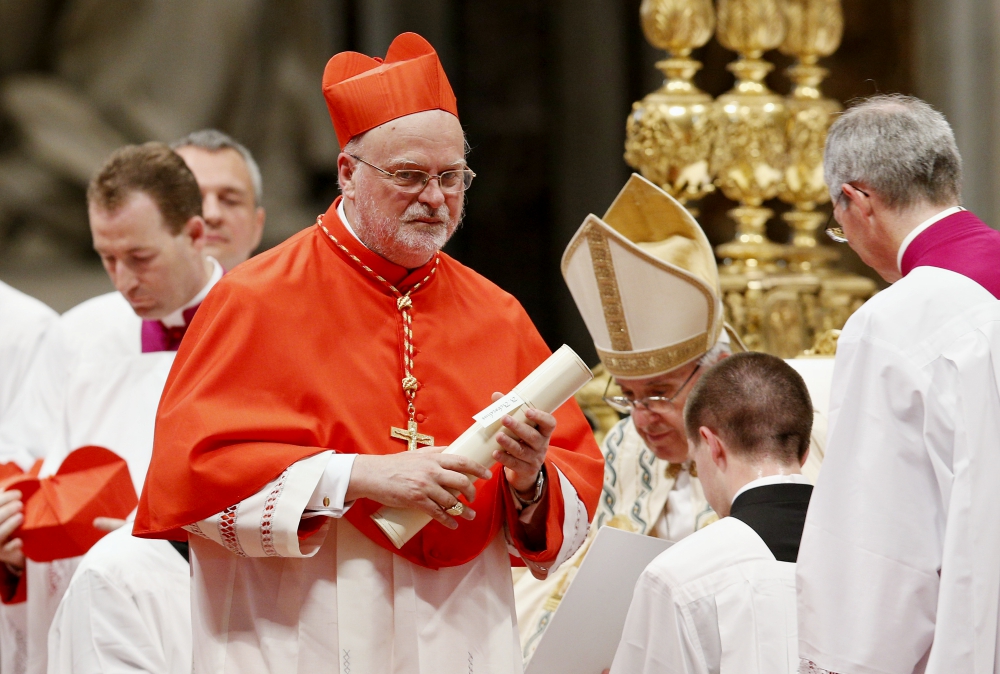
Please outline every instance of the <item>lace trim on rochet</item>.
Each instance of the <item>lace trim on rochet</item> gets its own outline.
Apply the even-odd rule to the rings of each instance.
[[[271,557],[276,557],[280,556],[274,546],[273,533],[273,518],[277,502],[282,493],[285,480],[288,471],[286,470],[279,477],[270,492],[265,502],[261,519],[261,542],[262,548],[266,556]]]
[[[242,557],[247,557],[239,540],[236,528],[237,513],[239,504],[235,504],[225,509],[221,514],[218,526],[220,534],[224,547],[232,553]]]

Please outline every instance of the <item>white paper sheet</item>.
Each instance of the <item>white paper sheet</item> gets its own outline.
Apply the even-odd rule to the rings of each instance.
[[[562,600],[526,669],[524,674],[599,674],[611,665],[618,645],[636,582],[640,574],[651,561],[671,545],[669,541],[624,531],[606,526],[599,531],[571,585]]]

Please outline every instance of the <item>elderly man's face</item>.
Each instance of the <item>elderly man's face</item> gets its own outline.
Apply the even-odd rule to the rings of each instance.
[[[343,153],[340,160],[340,174],[347,215],[360,239],[373,251],[398,265],[412,269],[425,264],[442,248],[456,230],[462,218],[464,191],[443,192],[438,180],[430,180],[420,192],[409,193],[396,186],[391,178]],[[402,117],[367,131],[354,153],[361,159],[390,173],[403,169],[414,169],[437,175],[445,171],[465,168],[463,131],[457,118],[445,111],[431,110]]]
[[[700,377],[704,368],[700,368],[690,377],[698,366],[696,361],[664,375],[646,379],[616,379],[624,395],[634,400],[655,396],[670,398],[677,395],[671,403],[660,403],[647,407],[643,405],[636,406],[632,412],[634,425],[648,448],[659,458],[674,463],[682,463],[688,459],[688,444],[684,427],[683,411],[689,392]]]
[[[193,146],[183,146],[176,151],[185,161],[197,180],[203,196],[203,214],[207,227],[205,253],[215,258],[228,270],[248,259],[260,242],[263,230],[265,216],[264,209],[258,205],[252,180],[246,163],[238,151],[229,148],[213,151]]]
[[[143,192],[133,192],[121,207],[111,213],[94,204],[88,208],[94,248],[98,253],[113,284],[129,303],[136,314],[145,320],[161,319],[182,306],[199,292],[207,281],[206,263],[203,254],[205,225],[200,217],[192,217],[177,235],[171,231],[153,199]]]

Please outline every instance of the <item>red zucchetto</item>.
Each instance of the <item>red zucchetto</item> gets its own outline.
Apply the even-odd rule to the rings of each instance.
[[[458,116],[456,99],[438,56],[428,41],[414,33],[402,33],[391,42],[385,60],[353,52],[342,52],[332,57],[326,66],[323,79],[323,91],[341,148],[353,137],[394,119],[422,111],[440,109]]]

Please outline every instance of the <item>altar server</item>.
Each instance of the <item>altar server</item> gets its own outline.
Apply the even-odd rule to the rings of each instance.
[[[4,420],[5,415],[22,384],[46,331],[59,316],[43,303],[5,284],[0,281],[0,420]],[[0,609],[0,672],[14,672],[19,651],[16,635],[23,630],[24,618],[24,606],[6,611]],[[20,507],[17,494],[0,494],[0,519],[6,519],[6,514],[16,512]],[[19,560],[19,542],[8,542],[0,552],[0,564],[8,558]],[[0,539],[8,538],[0,528]],[[11,626],[5,627],[4,622],[9,622]]]
[[[121,671],[142,671],[151,674],[188,674],[191,670],[191,624],[189,555],[187,542],[140,539],[131,536],[131,527],[126,527],[100,540],[82,559],[60,603],[49,634],[49,674],[97,674]],[[193,172],[202,194],[202,209],[207,228],[205,248],[222,263],[234,267],[247,259],[260,242],[264,220],[261,174],[250,152],[229,136],[214,130],[197,131],[171,144]]]
[[[633,174],[603,217],[588,216],[567,247],[562,260],[562,272],[593,339],[600,359],[621,389],[622,396],[606,395],[605,400],[626,417],[606,435],[603,445],[605,467],[603,491],[589,541],[604,524],[677,542],[718,519],[705,497],[689,454],[682,413],[688,394],[706,369],[740,348],[738,339],[725,328],[715,255],[699,224],[682,205],[643,177]],[[589,543],[559,571],[540,581],[524,573],[515,581],[515,595],[524,657],[530,659],[587,551]],[[819,412],[807,474],[814,480],[821,460],[825,421]]]
[[[326,67],[322,86],[342,149],[337,163],[342,194],[312,227],[230,272],[206,301],[179,353],[159,409],[153,458],[134,527],[137,535],[191,541],[194,668],[199,672],[487,672],[519,674],[522,670],[511,591],[510,554],[543,576],[570,556],[582,542],[598,496],[602,462],[586,421],[573,401],[551,414],[528,410],[530,426],[507,416],[494,470],[439,450],[461,434],[498,391],[507,392],[550,354],[517,300],[440,251],[461,220],[465,192],[475,175],[465,162],[465,143],[453,94],[437,55],[425,39],[408,32],[395,38],[384,61],[351,52],[335,55]],[[421,510],[435,520],[398,551],[370,517],[382,504]]]
[[[792,674],[797,668],[795,563],[812,488],[800,470],[809,448],[813,413],[809,393],[801,376],[781,359],[763,353],[736,353],[706,372],[690,394],[684,413],[688,440],[708,502],[723,519],[675,544],[651,562],[638,579],[611,674],[708,674],[712,672],[748,674]]]
[[[1000,532],[997,528],[1000,416],[1000,235],[960,206],[961,161],[951,129],[944,117],[921,100],[902,96],[876,96],[846,111],[831,127],[826,146],[825,174],[842,232],[838,232],[890,285],[851,316],[839,340],[833,384],[828,454],[806,522],[798,565],[800,653],[804,672],[849,674],[988,673],[1000,671],[998,631],[1000,607]]]
[[[222,274],[221,265],[203,255],[205,228],[198,185],[184,161],[165,145],[152,143],[117,150],[94,179],[88,191],[88,209],[94,244],[117,291],[87,301],[64,314],[48,332],[24,387],[0,430],[0,443],[9,457],[26,463],[43,457],[42,475],[53,474],[71,450],[91,443],[109,448],[126,460],[137,491],[141,488],[151,452],[155,410],[176,349],[194,312]],[[49,564],[28,561],[21,577],[17,576],[24,557],[1,568],[5,602],[27,597],[27,672],[46,672],[46,647],[50,622],[79,558],[62,559]]]

